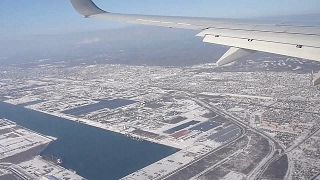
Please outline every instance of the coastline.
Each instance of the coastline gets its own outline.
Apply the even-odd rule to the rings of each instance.
[[[34,111],[35,111],[50,115],[61,118],[71,121],[88,125],[94,127],[98,128],[112,132],[121,134],[125,136],[130,135],[129,137],[135,138],[154,143],[174,148],[181,150],[184,149],[178,144],[173,143],[175,142],[159,141],[155,140],[150,138],[148,138],[127,132],[118,130],[111,127],[109,127],[101,123],[97,122],[93,122],[93,121],[82,118],[71,117],[65,114],[56,112],[50,112],[42,111],[35,109],[34,109],[27,107],[23,107]],[[8,102],[3,102],[6,103]],[[10,104],[12,103],[7,103]],[[14,105],[16,104],[11,104]]]

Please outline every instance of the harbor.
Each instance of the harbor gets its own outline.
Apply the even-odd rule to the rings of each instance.
[[[61,161],[61,166],[66,169],[71,169],[81,176],[87,179],[103,179],[108,176],[111,179],[119,179],[142,168],[174,153],[178,151],[178,149],[173,148],[146,141],[139,141],[133,140],[121,134],[90,126],[43,113],[27,109],[23,107],[0,102],[0,117],[7,118],[21,126],[25,127],[39,133],[58,138],[50,144],[47,148],[39,154],[43,157],[49,156],[58,157]],[[129,162],[135,162],[133,165]],[[122,167],[120,170],[118,166]]]

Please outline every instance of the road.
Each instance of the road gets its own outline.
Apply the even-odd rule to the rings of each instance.
[[[320,133],[320,128],[319,128],[312,133],[307,136],[297,143],[291,146],[287,149],[286,149],[285,153],[287,154],[288,158],[288,171],[284,179],[286,180],[290,180],[292,179],[293,161],[293,157],[291,152],[296,148],[300,146],[301,144],[314,135],[318,133]],[[315,177],[312,179],[315,179],[316,175]],[[319,174],[320,176],[320,173]]]
[[[293,150],[298,147],[304,142],[312,136],[318,133],[320,133],[320,127],[312,133],[308,135],[304,138],[302,140],[286,149],[286,151],[284,152],[288,153],[292,151]]]
[[[259,178],[273,161],[279,158],[280,153],[276,156],[277,147],[281,148],[281,152],[284,152],[283,147],[281,146],[273,139],[267,134],[260,130],[256,129],[245,123],[239,119],[230,114],[219,109],[197,98],[193,95],[189,93],[185,92],[189,97],[189,98],[193,100],[203,107],[209,110],[214,112],[219,115],[226,118],[231,121],[237,125],[241,128],[241,135],[216,149],[198,158],[187,164],[186,164],[175,170],[166,175],[156,178],[156,180],[162,180],[167,178],[171,176],[185,168],[193,164],[223,148],[227,146],[231,143],[236,141],[240,138],[244,136],[246,130],[248,129],[255,133],[259,134],[260,135],[268,140],[270,146],[268,154],[263,158],[255,168],[251,171],[247,177],[247,179],[252,180],[260,179]],[[203,174],[207,170],[217,166],[217,164],[220,164],[227,161],[230,157],[228,157],[216,164],[210,168],[207,169],[200,173],[200,175]],[[198,175],[194,177],[198,177],[199,175]]]
[[[236,138],[221,146],[216,149],[213,149],[215,150],[209,152],[198,158],[186,164],[171,172],[170,173],[160,177],[153,179],[156,180],[163,180],[170,177],[171,176],[185,168],[197,162],[210,155],[211,155],[217,151],[223,148],[236,141],[244,136],[245,132],[241,132],[243,133],[241,134]]]
[[[185,168],[193,164],[210,155],[211,155],[217,151],[225,147],[241,138],[245,135],[246,130],[243,125],[239,124],[236,121],[235,123],[240,127],[241,131],[241,133],[238,137],[219,147],[213,151],[209,152],[206,154],[194,160],[189,163],[184,165],[173,171],[168,174],[165,175],[157,178],[154,179],[156,180],[162,180],[167,178],[171,176]],[[197,102],[199,100],[192,98],[194,97],[188,96]],[[207,104],[203,104],[204,107],[207,108],[208,108]],[[190,95],[189,92],[188,95]]]
[[[194,101],[200,104],[211,111],[213,111],[219,115],[224,117],[228,117],[228,119],[233,121],[235,123],[241,127],[244,127],[262,136],[268,140],[269,144],[271,147],[267,156],[251,171],[247,178],[247,179],[252,180],[260,179],[259,178],[263,173],[271,162],[278,158],[275,158],[276,146],[277,144],[278,146],[277,147],[281,147],[282,152],[284,152],[282,146],[281,146],[273,139],[267,134],[260,130],[256,129],[245,123],[233,116],[209,104],[198,99],[193,96],[190,96]]]
[[[219,162],[208,168],[204,171],[192,178],[191,180],[195,180],[202,175],[206,174],[208,172],[218,166],[228,161],[234,157],[235,156],[240,154],[241,153],[245,152],[249,147],[251,139],[251,136],[248,136],[248,142],[246,146],[247,147],[245,147],[242,149],[240,149],[224,159]]]
[[[294,167],[293,166],[293,160],[292,155],[291,153],[287,153],[288,161],[288,170],[285,176],[284,180],[291,180],[292,178],[292,172]]]

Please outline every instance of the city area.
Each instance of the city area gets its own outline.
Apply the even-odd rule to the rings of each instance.
[[[273,180],[288,179],[296,180],[305,179],[320,179],[320,87],[312,85],[313,72],[301,72],[298,67],[291,71],[245,71],[246,67],[242,67],[241,71],[231,69],[234,67],[217,68],[212,64],[205,64],[182,67],[136,66],[113,64],[66,66],[62,64],[47,64],[30,68],[13,67],[0,68],[0,101],[63,118],[79,123],[122,134],[137,141],[147,141],[179,149],[179,151],[122,178],[124,180],[158,180],[162,179],[175,180],[196,179],[200,180],[267,179]],[[3,118],[0,122],[1,160],[0,177],[15,174],[27,177],[53,176],[66,179],[81,179],[74,172],[47,161],[36,153],[50,144],[55,138],[42,135],[23,128]],[[303,62],[295,58],[289,58],[281,64],[271,64],[272,67],[290,62],[303,66]],[[270,66],[270,62],[264,61],[262,65]]]

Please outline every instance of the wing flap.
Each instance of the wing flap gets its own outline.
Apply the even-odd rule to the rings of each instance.
[[[255,31],[268,32],[283,33],[285,33],[289,28],[284,26],[280,26],[274,25],[273,26],[269,25],[258,25],[251,29],[251,30]]]
[[[252,40],[256,40],[270,42],[280,43],[284,44],[299,45],[311,47],[320,48],[320,36],[316,35],[293,34],[287,33],[264,32],[260,31],[252,30],[240,30],[220,29],[210,28],[198,34],[197,36],[201,36],[203,37],[207,35],[213,35],[223,37],[236,38],[241,39]]]
[[[316,35],[320,36],[320,28],[318,27],[289,27],[287,31],[286,31],[287,33],[298,34],[312,35]]]
[[[205,35],[203,42],[204,41],[205,42],[223,45],[240,48],[253,50],[266,52],[278,54],[303,58],[319,61],[320,61],[320,50],[319,48],[309,47],[301,47],[296,45],[279,43],[275,42],[271,42],[258,40],[254,40],[239,38],[225,37],[221,36],[209,35]]]

